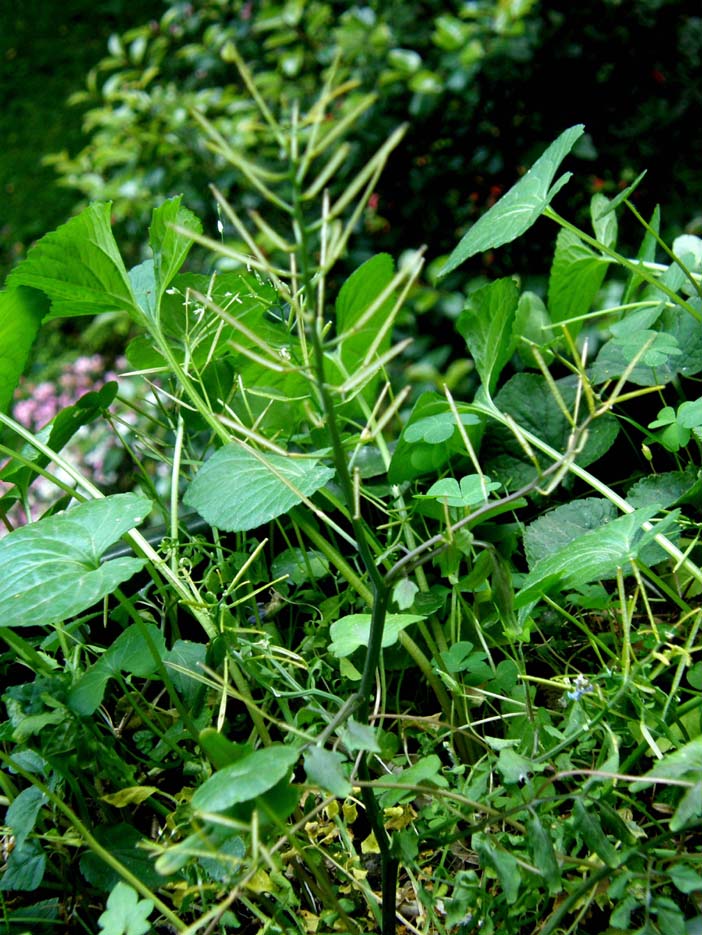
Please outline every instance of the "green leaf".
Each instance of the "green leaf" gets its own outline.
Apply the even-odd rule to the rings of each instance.
[[[519,754],[511,747],[505,747],[500,751],[496,766],[506,784],[522,784],[534,771],[534,765],[531,760]]]
[[[290,548],[276,556],[271,567],[272,577],[276,579],[287,575],[287,580],[294,585],[298,585],[326,577],[329,573],[329,562],[323,554],[315,550],[304,550],[300,548]]]
[[[692,866],[685,864],[675,863],[668,872],[671,880],[678,891],[687,894],[689,893],[702,891],[702,876],[699,871]]]
[[[329,647],[330,652],[339,659],[349,655],[362,646],[367,646],[370,633],[371,614],[351,614],[343,617],[333,623],[330,628],[330,634],[332,641]],[[386,648],[396,643],[402,630],[414,623],[419,622],[423,617],[411,614],[387,614],[382,637],[382,648]]]
[[[414,406],[393,454],[388,470],[389,483],[396,484],[413,479],[425,473],[438,471],[449,459],[453,453],[465,452],[465,445],[456,424],[456,419],[445,397],[429,392],[421,395]],[[477,451],[482,433],[482,423],[480,418],[470,410],[469,404],[457,403],[456,409],[471,443]]]
[[[598,529],[618,516],[618,511],[608,500],[593,497],[571,501],[541,515],[525,529],[524,538],[525,552],[529,568],[532,569],[538,561],[566,547],[572,542],[589,531]]]
[[[576,798],[573,810],[573,827],[578,831],[589,850],[594,853],[608,866],[614,868],[620,864],[620,856],[604,833],[598,820],[585,806],[580,798]]]
[[[122,672],[144,678],[152,674],[157,669],[157,663],[152,654],[151,645],[156,649],[161,659],[165,653],[165,636],[155,624],[132,624],[118,636],[115,641],[100,658],[81,675],[71,688],[69,695],[69,707],[83,717],[94,713],[102,702],[108,680]]]
[[[419,587],[410,579],[405,577],[397,581],[393,588],[392,595],[392,600],[401,611],[409,609],[414,603],[415,597],[419,591]]]
[[[484,215],[468,231],[454,250],[438,275],[443,276],[477,253],[498,247],[513,241],[531,227],[540,216],[558,192],[569,180],[571,173],[566,173],[553,183],[554,177],[562,161],[583,133],[584,125],[576,125],[563,132],[547,149],[526,174]]]
[[[13,799],[6,812],[3,824],[10,828],[14,837],[14,848],[22,847],[27,837],[33,831],[37,816],[41,808],[48,800],[44,793],[33,786],[24,789]]]
[[[540,374],[517,373],[496,393],[495,402],[501,411],[509,414],[517,424],[540,438],[558,451],[566,452],[572,427],[559,407],[546,380]],[[483,461],[486,472],[512,490],[533,481],[536,473],[533,464],[508,426],[490,424],[483,445]],[[609,451],[618,432],[618,424],[615,418],[605,414],[590,425],[585,445],[576,458],[577,465],[585,466],[595,461]],[[576,396],[576,385],[569,377],[554,381],[567,408],[573,412]],[[542,461],[543,468],[549,467],[552,462],[544,457]]]
[[[547,305],[552,322],[556,323],[583,315],[589,311],[605,277],[608,267],[607,260],[595,252],[570,231],[562,230],[558,235],[549,278]],[[572,335],[578,334],[582,323],[568,325]]]
[[[685,791],[670,821],[670,830],[674,832],[678,832],[691,822],[695,821],[702,817],[702,781],[698,781],[691,787]]]
[[[656,503],[662,510],[686,502],[694,502],[695,498],[700,496],[702,485],[693,465],[688,470],[667,472],[642,478],[629,488],[626,495],[627,501],[635,508],[646,506]]]
[[[635,792],[648,787],[654,779],[686,779],[697,782],[702,776],[702,737],[698,737],[672,752],[667,753],[639,780],[631,785],[631,789]]]
[[[147,935],[151,928],[148,918],[153,910],[154,904],[151,900],[145,899],[139,900],[136,890],[121,881],[116,884],[107,900],[107,910],[101,914],[98,920],[101,930],[101,935]]]
[[[460,483],[453,478],[444,478],[434,483],[424,496],[434,498],[446,503],[450,507],[468,507],[486,502],[490,493],[500,488],[501,484],[491,481],[488,476],[474,474],[462,477]]]
[[[184,500],[186,505],[196,510],[211,526],[234,532],[256,528],[287,512],[304,498],[312,495],[332,478],[335,472],[314,459],[296,459],[259,451],[239,444],[230,444],[218,450],[198,472],[187,490]]]
[[[14,392],[25,366],[41,322],[49,310],[49,305],[44,295],[40,292],[20,286],[0,293],[0,411],[6,412],[12,400]]]
[[[232,742],[214,728],[209,727],[202,730],[199,735],[199,743],[214,767],[218,770],[231,765],[254,752],[249,744],[241,744]]]
[[[551,837],[536,814],[532,814],[527,823],[529,843],[531,847],[535,866],[543,876],[547,883],[549,893],[553,896],[562,890],[560,870]]]
[[[141,317],[125,268],[110,227],[110,203],[96,203],[86,208],[83,212],[41,239],[30,249],[26,258],[8,277],[8,285],[15,286],[22,285],[41,290],[51,301],[51,318],[82,315],[92,315],[107,311],[125,310],[134,316]]]
[[[202,674],[207,655],[207,647],[201,643],[185,640],[176,640],[172,648],[162,656],[175,689],[179,692],[190,708],[195,707],[205,688],[201,681]]]
[[[503,278],[490,283],[470,294],[467,306],[458,318],[457,329],[466,342],[469,351],[474,360],[482,383],[489,395],[493,392],[502,370],[514,353],[518,338],[514,331],[514,325],[519,299],[519,289],[512,278]]]
[[[618,225],[616,213],[613,209],[613,202],[601,193],[595,193],[591,199],[590,210],[591,218],[596,239],[607,247],[613,250],[616,245],[618,232]]]
[[[202,232],[202,226],[199,220],[191,211],[181,206],[182,196],[177,196],[166,201],[153,212],[151,225],[149,231],[149,241],[154,257],[154,278],[156,290],[156,300],[157,308],[163,294],[185,261],[193,242],[192,238],[175,230],[174,225],[192,230],[196,235]]]
[[[351,794],[352,788],[347,775],[348,770],[344,768],[347,764],[346,758],[340,752],[328,750],[322,747],[313,746],[304,753],[304,765],[307,776],[309,782],[339,798],[344,798]]]
[[[0,880],[0,891],[10,891],[14,890],[29,891],[34,891],[41,885],[46,867],[46,856],[37,842],[33,840],[23,842],[22,846],[15,846],[8,858]]]
[[[347,750],[351,751],[363,750],[371,752],[380,752],[381,749],[377,739],[376,731],[368,725],[361,723],[350,717],[340,731],[340,736],[344,745]]]
[[[195,792],[192,799],[193,809],[206,812],[218,812],[223,811],[238,803],[244,803],[256,798],[275,786],[280,781],[287,777],[299,756],[299,749],[281,744],[272,744],[271,746],[255,751],[239,760],[235,763],[220,770],[202,784]]]
[[[658,504],[616,518],[601,528],[595,529],[573,540],[565,547],[539,560],[523,581],[521,589],[515,598],[515,607],[522,607],[557,585],[560,589],[571,589],[590,582],[614,577],[618,568],[627,569],[633,559],[637,558],[645,542],[651,538],[644,533],[642,525],[651,519],[659,510]]]
[[[620,377],[635,360],[635,366],[628,373],[627,380],[634,385],[643,386],[653,386],[672,382],[679,369],[679,364],[685,355],[675,336],[661,331],[641,330],[634,333],[627,333],[611,339],[600,350],[592,368],[591,377],[593,383],[596,384]]]
[[[521,881],[518,864],[515,858],[508,852],[494,845],[490,837],[482,832],[477,832],[472,835],[471,843],[480,860],[481,864],[489,866],[496,872],[503,889],[507,903],[512,905],[517,900]]]
[[[443,765],[439,757],[433,753],[419,759],[411,766],[404,769],[398,773],[393,773],[384,778],[386,782],[412,786],[429,784],[437,787],[444,788],[448,787],[448,781],[442,774]],[[412,789],[402,789],[394,790],[390,788],[382,792],[380,801],[383,808],[389,808],[404,800],[409,800],[416,797],[416,792]]]
[[[0,626],[49,625],[66,619],[92,606],[143,567],[144,561],[134,558],[120,558],[100,564],[101,554],[126,532],[141,522],[151,509],[151,501],[136,494],[126,493],[80,504],[64,513],[44,519],[16,530],[0,540],[0,579],[4,582],[0,596]]]

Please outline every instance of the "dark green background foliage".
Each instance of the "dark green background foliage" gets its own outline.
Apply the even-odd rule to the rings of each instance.
[[[115,215],[137,252],[153,198],[184,192],[186,204],[214,223],[208,184],[215,183],[240,207],[256,206],[258,198],[241,190],[241,177],[208,149],[188,109],[202,111],[243,152],[253,145],[251,105],[224,48],[232,39],[254,70],[269,102],[310,101],[339,50],[340,73],[360,82],[360,91],[378,91],[379,102],[356,126],[356,142],[348,160],[349,175],[400,121],[412,125],[380,188],[378,201],[365,218],[366,237],[356,242],[357,259],[381,249],[393,253],[425,241],[434,256],[449,250],[460,234],[565,126],[583,121],[590,135],[578,149],[580,186],[570,191],[571,207],[586,204],[593,189],[611,194],[645,167],[650,171],[636,198],[646,214],[665,191],[668,208],[665,222],[676,230],[701,224],[702,184],[694,170],[702,129],[699,71],[702,48],[702,19],[696,2],[652,0],[623,5],[612,0],[585,3],[553,2],[373,2],[362,4],[297,0],[236,3],[214,0],[164,5],[24,3],[22,15],[5,13],[4,56],[3,98],[15,101],[4,115],[11,142],[0,180],[10,201],[2,237],[6,256],[69,212],[76,198],[113,200]],[[123,29],[138,17],[139,25],[110,43],[109,52],[72,101],[84,112],[84,148],[79,148],[79,111],[64,106],[65,95],[80,88],[83,73],[104,54],[106,34]],[[38,169],[40,155],[53,152],[65,193],[56,192],[49,168]],[[501,253],[497,261],[508,272],[524,261],[522,251]],[[537,237],[529,252],[531,265],[541,249]]]
[[[0,138],[3,144],[0,165],[0,271],[6,271],[29,242],[65,219],[75,206],[75,192],[57,187],[54,169],[41,163],[44,155],[58,149],[78,150],[84,141],[81,132],[81,109],[66,107],[66,97],[83,86],[86,72],[104,55],[106,42],[112,32],[126,28],[144,15],[161,8],[161,0],[147,0],[136,5],[124,0],[90,3],[85,0],[24,0],[20,3],[2,2],[0,7]]]

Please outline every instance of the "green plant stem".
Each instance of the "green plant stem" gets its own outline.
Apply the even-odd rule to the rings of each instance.
[[[379,571],[369,548],[365,525],[354,509],[354,490],[346,455],[339,431],[334,405],[325,380],[323,340],[323,322],[316,313],[312,318],[309,334],[312,349],[317,388],[325,415],[337,476],[348,510],[362,565],[371,583],[372,597],[371,626],[360,686],[357,694],[359,719],[363,723],[368,723],[370,700],[379,663],[390,590]],[[373,790],[369,789],[363,796],[369,821],[380,850],[382,883],[382,935],[392,935],[395,931],[395,905],[399,863],[393,852]],[[310,298],[314,293],[309,264],[310,251],[307,239],[307,229],[302,207],[302,196],[297,175],[295,136],[291,161],[291,183],[293,194],[293,208],[294,226],[298,243],[304,297]],[[361,757],[361,770],[367,774],[368,768],[366,757]]]
[[[661,291],[677,305],[685,310],[698,322],[702,322],[702,314],[688,302],[680,297],[675,291],[671,289],[657,277],[650,273],[646,267],[640,262],[630,260],[579,229],[561,216],[548,206],[543,212],[544,216],[555,222],[592,248],[604,254],[634,275],[645,281],[655,288]]]
[[[10,768],[43,793],[52,804],[63,813],[88,847],[126,882],[145,898],[149,900],[178,932],[185,932],[186,926],[170,908],[108,850],[99,843],[69,806],[55,793],[34,775],[26,771],[10,757],[0,751],[0,761]]]

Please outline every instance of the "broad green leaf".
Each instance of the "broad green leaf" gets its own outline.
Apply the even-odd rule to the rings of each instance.
[[[3,824],[11,829],[14,839],[14,847],[22,847],[28,835],[33,831],[37,816],[41,808],[48,800],[44,793],[33,786],[24,789],[12,800],[4,816]]]
[[[174,225],[191,230],[198,235],[202,230],[202,226],[198,218],[190,211],[181,205],[182,196],[177,196],[166,201],[153,212],[151,225],[149,231],[149,242],[153,252],[157,305],[166,289],[182,266],[193,243],[193,239],[175,230]]]
[[[591,377],[593,384],[597,384],[620,377],[630,366],[636,360],[635,366],[628,372],[627,381],[638,386],[646,386],[665,385],[674,379],[686,355],[679,345],[674,335],[662,331],[640,330],[634,333],[628,333],[613,338],[602,346],[592,368]]]
[[[536,763],[518,753],[511,747],[505,747],[500,751],[496,766],[506,784],[522,784],[535,772],[540,772],[543,768],[542,764]]]
[[[507,903],[511,905],[517,901],[521,881],[518,862],[510,853],[496,846],[488,835],[478,831],[472,835],[471,843],[480,860],[481,864],[489,866],[496,872],[504,892]]]
[[[199,735],[199,743],[210,761],[217,770],[231,765],[252,753],[254,749],[248,744],[234,743],[214,728],[204,728]]]
[[[89,608],[129,578],[145,564],[140,558],[120,558],[100,564],[101,556],[108,546],[141,522],[151,509],[151,502],[138,494],[126,493],[80,504],[65,512],[39,521],[16,530],[0,540],[0,579],[4,582],[0,596],[0,626],[48,625],[64,620]]]
[[[351,614],[343,617],[333,623],[330,628],[330,635],[332,639],[329,649],[334,656],[341,658],[349,655],[362,646],[367,646],[370,633],[371,614]],[[396,643],[402,630],[414,623],[419,622],[423,617],[411,614],[386,614],[381,647],[386,648]]]
[[[276,579],[285,575],[290,583],[298,585],[326,577],[329,573],[329,562],[323,554],[315,550],[304,550],[300,548],[290,548],[277,555],[272,564],[271,569],[272,577]]]
[[[697,782],[702,778],[702,737],[697,737],[674,751],[666,754],[639,780],[633,783],[631,787],[632,791],[636,792],[648,787],[654,779],[685,779]]]
[[[419,591],[419,587],[409,578],[403,577],[394,585],[392,593],[392,600],[400,610],[408,610],[414,603],[415,597]]]
[[[304,765],[307,776],[309,782],[329,792],[339,798],[344,798],[351,794],[352,788],[348,778],[348,764],[346,759],[341,753],[316,746],[312,746],[304,753]]]
[[[503,278],[490,283],[472,293],[469,297],[467,306],[460,315],[456,326],[458,331],[465,340],[469,351],[475,362],[476,368],[486,391],[491,395],[496,385],[502,370],[514,353],[518,338],[514,331],[514,324],[519,298],[519,290],[513,278]]]
[[[571,427],[557,403],[547,382],[540,374],[517,373],[496,393],[495,402],[501,411],[509,414],[517,424],[543,440],[560,453],[567,450]],[[509,427],[490,424],[483,443],[482,460],[487,473],[513,490],[534,480],[535,468]],[[618,431],[618,423],[613,417],[606,415],[599,418],[590,425],[585,446],[577,455],[576,463],[585,466],[595,461],[609,451]],[[577,386],[570,378],[555,381],[566,407],[573,412]],[[537,454],[544,469],[553,462]]]
[[[456,424],[456,419],[445,397],[429,392],[421,395],[414,406],[393,454],[388,471],[388,480],[395,485],[413,479],[425,473],[438,471],[454,453],[465,452],[465,445]],[[475,450],[479,448],[482,431],[482,422],[478,416],[469,411],[470,407],[464,403],[457,403],[456,407],[461,421]]]
[[[448,787],[448,781],[442,774],[443,765],[439,757],[433,753],[420,758],[411,766],[404,769],[398,773],[393,773],[384,778],[386,782],[412,786],[427,784],[442,788]],[[388,808],[394,806],[404,799],[412,799],[416,797],[415,790],[387,788],[381,794],[380,800],[383,808]]]
[[[359,323],[390,283],[394,275],[393,261],[388,254],[380,254],[369,259],[351,274],[340,290],[336,304],[336,334],[340,342],[333,352],[325,354],[325,373],[327,381],[332,385],[340,385],[349,377],[355,375],[362,367],[372,365],[375,360],[390,348],[392,333],[391,317],[396,297],[392,293],[375,308],[359,327]],[[375,400],[376,388],[381,378],[381,373],[369,374],[362,390],[363,395],[371,405]],[[382,330],[383,334],[371,359],[366,360],[369,350]]]
[[[573,810],[573,826],[578,831],[589,850],[594,853],[608,866],[614,868],[620,864],[620,856],[603,831],[599,821],[593,813],[587,809],[580,798],[576,798]]]
[[[551,895],[559,893],[562,889],[560,870],[550,835],[536,814],[532,814],[527,823],[529,844],[530,844],[534,860],[534,864],[547,882],[548,890]]]
[[[618,568],[628,569],[632,560],[638,558],[643,547],[652,537],[642,529],[643,523],[650,521],[659,509],[658,504],[618,517],[601,528],[592,530],[572,541],[565,547],[539,560],[523,581],[521,589],[515,599],[515,608],[527,604],[555,586],[564,589],[574,588],[590,582],[614,577]]]
[[[655,235],[660,231],[660,206],[657,205],[654,210],[649,223],[651,230],[647,230],[644,235],[641,245],[637,254],[637,260],[645,262],[655,262],[658,246]],[[622,298],[622,303],[625,304],[634,301],[638,290],[642,282],[641,278],[633,273],[630,278]],[[615,198],[612,205],[618,200]]]
[[[583,125],[576,125],[566,130],[552,143],[524,176],[484,215],[468,231],[454,250],[438,275],[443,276],[477,253],[498,247],[513,241],[531,227],[540,216],[558,192],[572,176],[567,172],[554,183],[553,179],[560,165],[584,131]]]
[[[20,286],[0,293],[0,411],[6,412],[12,400],[14,391],[25,366],[41,322],[49,310],[49,305],[43,293]]]
[[[702,891],[702,877],[698,869],[687,864],[675,863],[667,870],[671,880],[678,891],[686,894],[699,891]]]
[[[196,510],[210,525],[227,531],[238,532],[258,527],[287,512],[294,506],[317,491],[333,477],[334,471],[313,459],[300,459],[262,452],[237,444],[230,444],[218,450],[198,472],[187,490],[184,500],[186,505]]]
[[[361,723],[350,717],[340,731],[340,735],[343,743],[347,750],[352,751],[363,750],[371,752],[380,752],[380,748],[375,729],[365,724]]]
[[[130,674],[143,678],[152,674],[157,669],[157,662],[153,656],[151,647],[155,648],[160,658],[165,656],[165,637],[157,625],[145,623],[141,625],[133,624],[123,631],[96,663],[89,667],[79,678],[71,688],[69,695],[69,705],[73,711],[83,716],[87,716],[95,712],[102,702],[108,680],[120,673]]]
[[[549,278],[547,305],[552,322],[556,323],[589,313],[608,269],[608,261],[585,244],[571,231],[562,230],[558,235]],[[571,334],[576,335],[583,323],[574,323],[568,326]]]
[[[590,206],[590,213],[596,240],[613,250],[616,245],[618,233],[618,225],[616,213],[611,207],[613,202],[600,192],[593,194]]]
[[[702,817],[702,780],[697,782],[691,787],[684,792],[670,822],[670,829],[674,832],[678,832],[691,822],[698,820]]]
[[[197,810],[207,812],[218,812],[223,811],[238,803],[249,802],[271,789],[280,781],[287,777],[299,756],[299,749],[281,744],[272,744],[271,746],[258,750],[217,772],[203,783],[195,792],[192,799],[192,806]]]
[[[571,501],[541,515],[526,528],[523,537],[526,557],[530,570],[534,567],[538,561],[564,548],[587,532],[600,528],[619,515],[615,507],[606,499],[594,497]]]
[[[46,867],[46,856],[36,840],[27,840],[20,846],[15,846],[10,853],[0,879],[0,891],[11,891],[15,890],[32,891],[37,890],[43,880]]]
[[[515,335],[518,339],[516,350],[517,355],[526,367],[538,367],[538,363],[530,346],[534,344],[539,351],[544,362],[548,364],[552,361],[554,356],[548,345],[553,341],[556,333],[553,329],[551,319],[544,303],[540,296],[533,292],[525,291],[520,296],[514,321],[513,330]]]
[[[184,640],[177,640],[169,651],[162,656],[174,687],[181,695],[190,708],[195,707],[205,688],[201,681],[202,674],[207,655],[207,647],[202,643]]]
[[[92,315],[107,311],[124,310],[140,318],[139,310],[125,268],[110,227],[110,203],[97,203],[91,205],[80,214],[42,238],[30,249],[26,258],[9,276],[8,285],[15,286],[22,285],[41,290],[51,301],[51,318],[82,315]]]
[[[647,506],[654,503],[659,505],[661,509],[667,509],[680,503],[692,502],[699,497],[702,490],[702,485],[694,467],[690,466],[689,470],[683,471],[667,472],[646,477],[638,481],[629,488],[626,496],[629,503],[636,508]]]
[[[151,930],[151,925],[148,918],[153,910],[154,905],[152,901],[147,899],[139,899],[137,892],[129,885],[121,881],[116,884],[107,900],[107,908],[98,919],[101,935],[147,935]]]

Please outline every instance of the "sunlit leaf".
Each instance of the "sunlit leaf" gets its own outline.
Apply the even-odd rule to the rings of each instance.
[[[15,286],[22,285],[41,290],[51,301],[51,318],[81,315],[93,315],[107,311],[124,310],[140,318],[140,312],[134,296],[126,270],[111,230],[109,203],[95,203],[54,231],[41,238],[29,251],[26,259],[14,269],[8,278],[8,285]]]
[[[80,504],[65,512],[39,521],[16,530],[0,540],[0,579],[3,583],[0,599],[0,626],[48,625],[68,618],[92,606],[143,567],[144,561],[136,558],[118,558],[101,564],[100,559],[107,547],[141,522],[151,509],[151,502],[138,494],[126,493]]]
[[[294,506],[317,491],[333,477],[334,471],[313,458],[305,459],[288,458],[277,454],[265,453],[237,444],[230,444],[218,450],[197,473],[186,493],[184,500],[186,505],[196,510],[211,526],[230,531],[242,531],[258,527],[287,512]]]
[[[547,149],[526,174],[485,214],[468,231],[454,250],[439,275],[443,276],[477,253],[498,247],[513,241],[532,226],[558,192],[569,180],[571,173],[566,173],[553,183],[553,179],[561,163],[585,130],[583,125],[576,125],[563,132]]]

